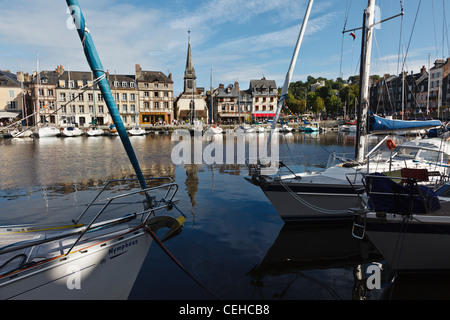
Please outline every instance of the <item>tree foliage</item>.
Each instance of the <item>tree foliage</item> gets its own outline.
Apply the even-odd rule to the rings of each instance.
[[[335,80],[331,80],[321,77],[316,78],[312,76],[308,76],[306,82],[300,81],[290,83],[286,104],[293,113],[300,114],[308,112],[321,113],[325,113],[329,115],[338,115],[349,114],[349,110],[353,111],[359,96],[359,76],[352,76],[345,82],[341,77]],[[316,90],[312,92],[313,85],[320,84]],[[376,78],[377,76],[372,76]]]

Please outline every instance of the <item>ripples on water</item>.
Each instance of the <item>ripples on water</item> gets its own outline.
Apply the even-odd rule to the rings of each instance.
[[[174,165],[171,159],[171,152],[175,144],[169,135],[150,135],[130,138],[145,176],[168,176],[174,179],[180,187],[177,197],[180,201],[178,207],[189,216],[182,233],[165,244],[191,274],[217,295],[225,299],[345,299],[380,298],[383,290],[366,290],[364,274],[363,280],[357,280],[360,267],[371,260],[361,260],[361,243],[351,236],[350,225],[316,226],[297,226],[285,225],[259,188],[243,179],[249,174],[246,166],[237,164],[209,165]],[[79,137],[75,138],[20,139],[1,145],[0,213],[3,224],[35,222],[41,219],[56,221],[69,220],[77,216],[107,180],[135,177],[119,137]],[[129,299],[213,299],[211,295],[186,276],[157,246],[152,245]],[[298,169],[303,170],[326,166],[330,152],[346,153],[349,157],[353,156],[354,137],[331,132],[313,136],[296,133],[281,136],[280,158],[290,165],[295,162]]]

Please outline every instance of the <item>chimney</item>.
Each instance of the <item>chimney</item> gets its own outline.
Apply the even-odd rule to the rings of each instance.
[[[219,84],[219,89],[224,89],[224,84]]]
[[[142,75],[142,69],[140,65],[141,64],[136,64],[135,66],[135,70],[136,80],[139,79]]]
[[[171,81],[172,79],[172,73],[169,73],[169,76],[168,76]]]
[[[238,94],[239,92],[239,84],[236,80],[234,86],[235,88],[235,90]]]
[[[421,74],[424,74],[426,71],[426,67],[424,66],[422,66],[421,70]]]
[[[64,72],[63,66],[61,65],[60,65],[56,67],[55,72],[58,76],[62,75]]]
[[[24,82],[24,75],[23,71],[20,71],[16,73],[17,79],[19,82]]]

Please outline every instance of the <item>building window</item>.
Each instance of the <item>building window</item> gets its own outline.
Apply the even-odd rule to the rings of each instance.
[[[135,105],[131,104],[133,105],[130,105],[130,112],[134,112],[133,113],[137,110],[135,110]]]
[[[154,102],[154,109],[159,109],[159,102]]]
[[[89,113],[92,114],[94,113],[94,106],[93,105],[89,105],[88,110],[89,108]]]
[[[135,94],[133,93],[131,94],[130,95],[130,99],[131,101],[135,101]]]
[[[122,109],[123,113],[127,113],[128,111],[128,107],[125,103],[122,107]]]
[[[103,101],[103,97],[102,94],[98,94],[97,97],[97,101],[102,102]]]
[[[60,101],[65,102],[66,100],[66,94],[64,93],[60,93]]]
[[[122,99],[123,101],[127,101],[128,100],[127,97],[127,93],[123,93],[122,95]]]
[[[147,110],[149,110],[149,102],[144,102],[144,108]]]
[[[94,94],[90,93],[88,95],[88,101],[93,101],[93,95]]]
[[[167,109],[169,108],[169,106],[168,102],[164,102],[164,108]]]
[[[104,106],[100,106],[98,107],[99,113],[103,114],[101,113],[104,113]]]
[[[84,113],[84,107],[85,106],[81,105],[79,107],[79,113]]]

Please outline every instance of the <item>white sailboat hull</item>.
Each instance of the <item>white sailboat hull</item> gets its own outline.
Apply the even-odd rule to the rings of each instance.
[[[80,136],[82,135],[82,131],[78,128],[74,127],[70,127],[68,128],[64,128],[61,133],[62,136],[69,137],[73,137]]]
[[[96,243],[88,246],[66,256],[60,256],[44,263],[35,265],[29,268],[0,279],[0,299],[31,299],[36,300],[48,299],[52,300],[61,299],[127,299],[152,242],[150,235],[141,228],[140,230],[116,234],[113,238],[101,239]]]
[[[86,129],[86,134],[89,136],[100,136],[104,134],[104,132],[102,129],[94,128],[96,129],[92,128],[91,128],[87,130]]]
[[[39,138],[50,137],[56,137],[61,132],[55,127],[42,127],[37,130],[37,133],[36,133]]]
[[[130,135],[135,136],[145,135],[146,133],[147,132],[143,129],[141,128],[133,128],[128,131]]]

